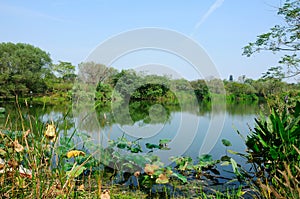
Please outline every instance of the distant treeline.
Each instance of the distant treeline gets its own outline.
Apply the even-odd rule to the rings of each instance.
[[[102,80],[98,82],[96,90],[96,99],[100,101],[109,101],[119,97],[126,100],[147,100],[170,101],[177,102],[178,98],[183,99],[189,99],[194,96],[201,101],[209,101],[213,95],[221,95],[226,93],[227,101],[233,102],[242,101],[256,101],[265,99],[286,98],[291,98],[295,99],[300,97],[300,83],[288,83],[275,78],[263,78],[256,80],[250,79],[243,76],[239,77],[237,81],[235,81],[231,78],[224,80],[212,78],[208,80],[201,79],[197,80],[189,81],[185,79],[173,79],[167,76],[148,75],[131,70],[123,70],[119,72],[111,68],[106,70],[115,71]]]
[[[98,101],[108,101],[121,99],[134,101],[141,100],[153,100],[165,102],[176,102],[193,97],[202,101],[209,101],[213,95],[218,95],[225,94],[224,89],[225,87],[227,101],[255,101],[265,98],[273,98],[278,95],[283,98],[287,96],[294,97],[299,97],[300,89],[300,84],[290,83],[283,82],[281,79],[270,77],[253,80],[241,75],[236,82],[231,76],[226,80],[214,79],[189,81],[185,79],[174,79],[168,76],[164,76],[152,75],[132,70],[125,70],[119,71],[115,68],[91,62],[78,64],[78,76],[75,72],[75,67],[69,62],[65,62],[61,61],[57,64],[53,64],[49,54],[40,49],[29,44],[0,43],[0,99],[5,100],[13,100],[16,95],[22,98],[30,97],[34,98],[48,96],[53,96],[62,100],[70,99],[85,95]]]

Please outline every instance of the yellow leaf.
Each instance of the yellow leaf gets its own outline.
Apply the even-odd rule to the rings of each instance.
[[[77,189],[77,190],[82,191],[84,191],[84,184],[81,184]]]
[[[156,169],[157,170],[159,167],[156,165],[154,165],[146,164],[144,170],[147,175],[153,175]]]
[[[82,151],[76,150],[72,150],[68,152],[67,155],[68,158],[80,156],[85,156],[85,153]]]
[[[20,144],[19,144],[18,140],[15,140],[13,143],[15,151],[18,152],[20,152],[24,150],[24,147]]]
[[[139,177],[141,173],[140,171],[136,171],[135,173],[134,171],[134,176],[137,177]]]
[[[28,129],[28,130],[24,132],[23,137],[27,137],[30,132],[30,129]]]
[[[161,184],[165,184],[169,182],[169,181],[168,177],[164,174],[160,174],[158,178],[156,179],[156,183]]]
[[[56,128],[53,122],[51,123],[53,124],[47,124],[46,126],[46,130],[44,134],[45,134],[46,138],[48,138],[51,142],[55,140],[56,136]]]
[[[110,199],[110,191],[107,189],[106,189],[101,193],[100,198],[101,199]]]

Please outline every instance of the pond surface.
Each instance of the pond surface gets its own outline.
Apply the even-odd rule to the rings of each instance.
[[[254,125],[254,119],[261,110],[261,106],[257,104],[227,104],[226,107],[218,106],[212,112],[211,104],[203,104],[195,106],[187,104],[183,106],[163,103],[143,102],[132,102],[125,104],[116,104],[96,105],[97,108],[86,106],[78,108],[65,105],[40,105],[36,104],[26,105],[19,105],[21,110],[32,118],[38,119],[45,123],[53,120],[58,127],[58,130],[68,131],[70,133],[75,130],[86,133],[90,135],[96,145],[107,146],[109,139],[115,140],[119,137],[123,136],[132,141],[140,138],[139,143],[143,146],[147,143],[151,143],[158,144],[160,139],[170,139],[171,141],[168,146],[172,150],[158,150],[153,153],[159,156],[166,165],[169,164],[169,157],[174,156],[189,156],[196,160],[198,156],[204,153],[208,153],[212,155],[214,159],[218,159],[225,154],[226,149],[222,144],[221,140],[226,139],[231,141],[232,145],[229,149],[243,153],[246,148],[243,138],[247,136]],[[16,104],[0,104],[7,109],[6,114],[0,117],[0,127],[5,125],[13,130],[21,123]],[[16,117],[13,122],[7,123],[7,115],[10,119]],[[143,152],[148,150],[144,146]],[[241,135],[237,134],[238,129]]]

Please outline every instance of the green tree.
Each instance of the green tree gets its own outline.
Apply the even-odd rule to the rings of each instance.
[[[207,99],[206,100],[210,99],[210,92],[208,87],[205,81],[206,80],[193,80],[195,81],[191,81],[191,85],[194,90],[196,96],[198,100],[203,100]]]
[[[57,64],[53,64],[51,68],[53,72],[57,73],[59,77],[65,78],[68,77],[73,76],[75,72],[75,66],[74,66],[69,62],[58,61],[60,62]]]
[[[256,91],[253,86],[247,83],[233,82],[225,82],[226,93],[230,100],[247,100],[252,101],[257,100]]]
[[[134,92],[137,89],[142,85],[141,78],[134,70],[122,70],[121,72],[117,74],[112,77],[112,84],[115,90],[116,91],[121,94],[121,95],[125,100],[129,100],[131,96]]]
[[[113,88],[112,89],[111,85],[100,82],[99,82],[96,89],[96,99],[102,101],[111,100]]]
[[[282,25],[276,25],[271,28],[269,32],[257,36],[257,40],[248,44],[248,45],[244,47],[243,55],[250,56],[255,53],[259,52],[263,50],[274,52],[283,52],[284,54],[279,61],[280,66],[276,66],[278,70],[282,69],[281,65],[286,71],[285,77],[295,76],[300,74],[300,70],[299,66],[300,60],[299,56],[300,44],[299,40],[300,38],[300,0],[286,0],[282,7],[279,8],[277,14],[283,17],[285,23],[282,23]],[[274,71],[274,66],[270,72]]]
[[[12,97],[16,95],[23,96],[27,95],[31,91],[34,93],[42,93],[46,91],[47,87],[44,79],[47,73],[49,73],[51,63],[51,59],[49,54],[39,48],[33,46],[29,44],[17,43],[18,44],[10,43],[0,43],[0,67],[1,71],[0,78],[0,93],[1,97],[7,98]]]

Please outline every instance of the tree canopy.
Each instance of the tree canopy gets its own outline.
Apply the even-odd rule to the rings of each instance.
[[[49,67],[52,62],[49,54],[39,48],[33,46],[29,44],[19,43],[16,44],[8,42],[10,43],[0,43],[0,66],[1,70],[0,81],[0,96],[7,98],[17,95],[26,95],[31,91],[34,93],[40,93],[44,92],[47,88],[44,78],[49,74]]]
[[[288,77],[295,76],[300,74],[300,67],[299,69],[300,60],[299,56],[300,44],[299,40],[300,38],[300,0],[285,0],[284,4],[278,8],[277,14],[283,18],[283,23],[275,26],[271,28],[269,32],[257,36],[256,41],[250,43],[243,48],[243,55],[250,56],[263,50],[268,51],[275,52],[281,52],[284,54],[279,61],[278,60],[279,65],[271,68],[266,74],[272,76],[274,71],[278,73],[278,70],[285,71],[284,77]]]
[[[74,66],[69,62],[59,61],[59,63],[58,64],[54,64],[51,66],[52,70],[52,71],[56,72],[59,76],[65,78],[63,77],[67,77],[74,74],[75,72],[75,66]]]

